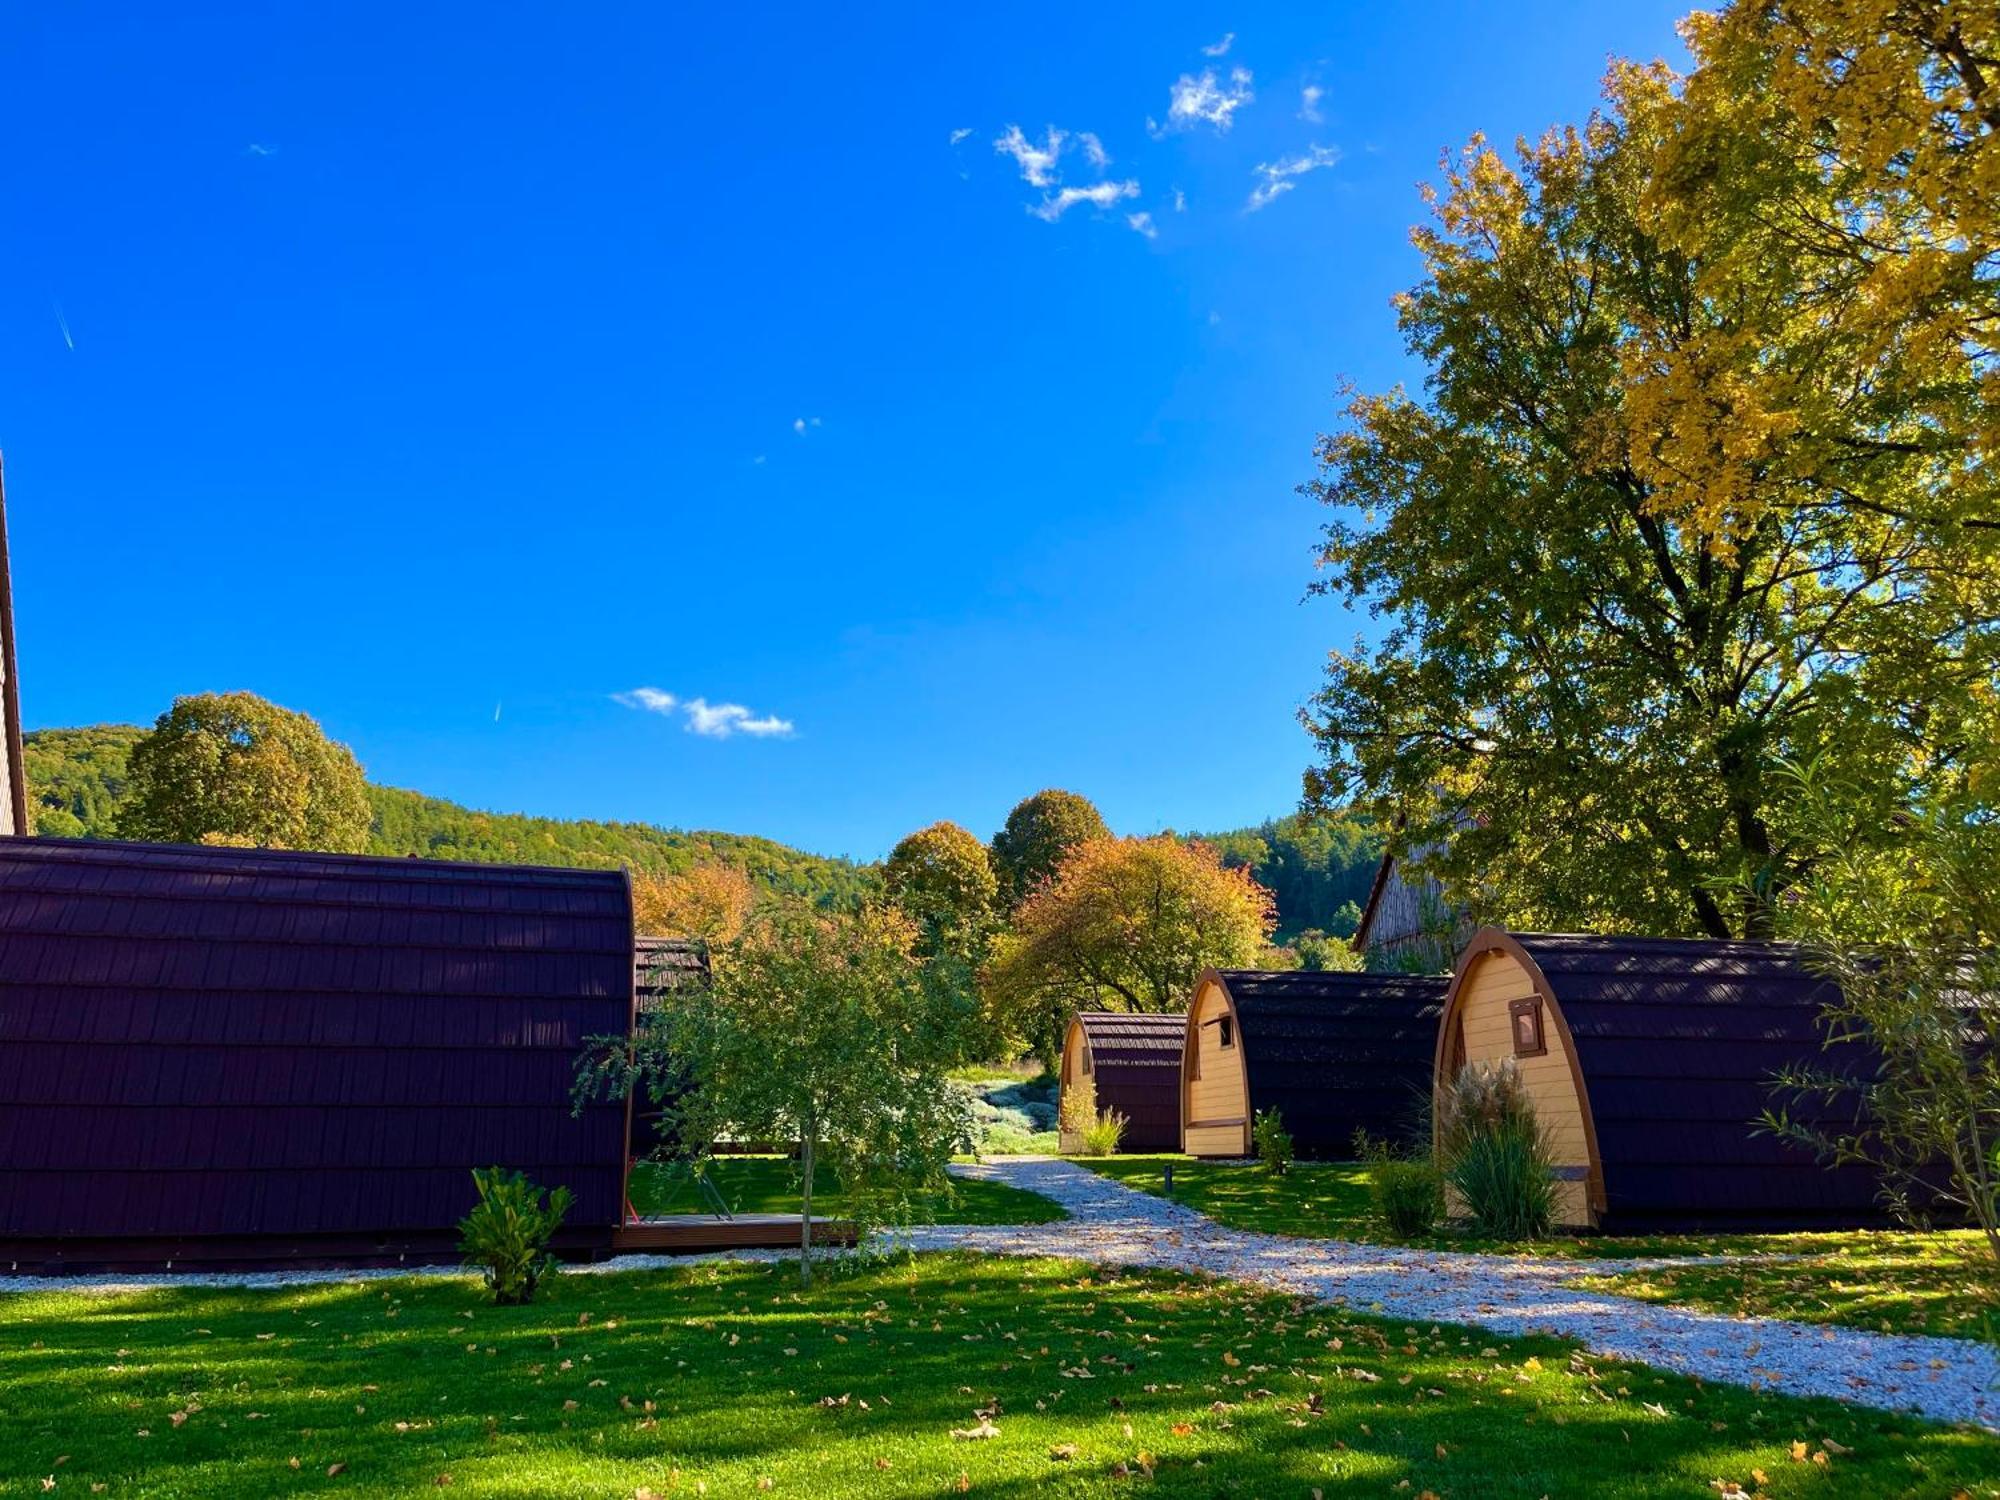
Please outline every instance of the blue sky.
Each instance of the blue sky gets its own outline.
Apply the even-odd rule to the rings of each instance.
[[[0,450],[5,450],[27,726],[152,720],[178,692],[247,688],[314,714],[381,780],[489,808],[729,829],[867,858],[940,816],[988,834],[1021,796],[1052,783],[1087,793],[1121,831],[1230,827],[1290,810],[1312,748],[1294,718],[1328,651],[1368,627],[1325,601],[1304,602],[1318,517],[1297,493],[1344,376],[1372,388],[1408,377],[1387,299],[1416,275],[1406,235],[1440,152],[1479,128],[1502,140],[1588,113],[1608,55],[1677,56],[1673,3],[1457,3],[1004,8],[600,5],[8,6],[0,114]]]

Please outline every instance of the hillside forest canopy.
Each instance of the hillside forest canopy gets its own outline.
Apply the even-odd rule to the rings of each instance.
[[[646,823],[550,818],[478,811],[444,799],[369,782],[365,788],[371,819],[364,848],[367,853],[497,863],[525,863],[578,867],[629,867],[639,874],[670,878],[717,866],[741,871],[758,893],[802,898],[825,908],[853,909],[882,893],[880,866],[808,853],[766,838],[726,832],[677,830]],[[1225,866],[1246,868],[1253,879],[1272,893],[1276,907],[1275,943],[1351,936],[1382,848],[1372,826],[1359,817],[1339,814],[1310,820],[1295,814],[1253,826],[1199,837],[1216,847]],[[53,837],[110,838],[121,836],[121,817],[130,792],[129,756],[148,731],[132,724],[33,730],[24,737],[36,832]]]

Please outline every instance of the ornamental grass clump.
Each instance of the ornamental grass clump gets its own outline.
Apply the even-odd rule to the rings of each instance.
[[[459,1225],[460,1249],[468,1266],[479,1268],[496,1304],[523,1305],[532,1302],[544,1277],[557,1267],[557,1258],[546,1248],[574,1202],[569,1188],[560,1186],[547,1196],[523,1174],[496,1167],[472,1171],[480,1201]]]
[[[1554,1225],[1557,1191],[1550,1146],[1525,1083],[1511,1058],[1495,1064],[1473,1063],[1460,1070],[1441,1098],[1440,1160],[1444,1182],[1457,1192],[1479,1233],[1508,1241],[1546,1236]]]
[[[1408,1241],[1430,1235],[1445,1212],[1444,1177],[1429,1161],[1381,1159],[1370,1168],[1370,1190],[1374,1211],[1394,1237]]]
[[[1081,1133],[1081,1155],[1095,1157],[1111,1156],[1117,1153],[1129,1122],[1127,1116],[1116,1109],[1107,1108],[1100,1111]]]

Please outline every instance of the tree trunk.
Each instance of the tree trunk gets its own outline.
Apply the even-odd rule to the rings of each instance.
[[[812,1225],[816,1121],[809,1115],[802,1123],[804,1127],[801,1132],[802,1204],[800,1240],[800,1275],[802,1288],[810,1288],[812,1281]]]

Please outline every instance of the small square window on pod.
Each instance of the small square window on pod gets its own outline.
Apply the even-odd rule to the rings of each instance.
[[[1543,1004],[1539,997],[1510,1002],[1509,1011],[1515,1057],[1528,1057],[1544,1055],[1547,1051],[1544,1028]]]

